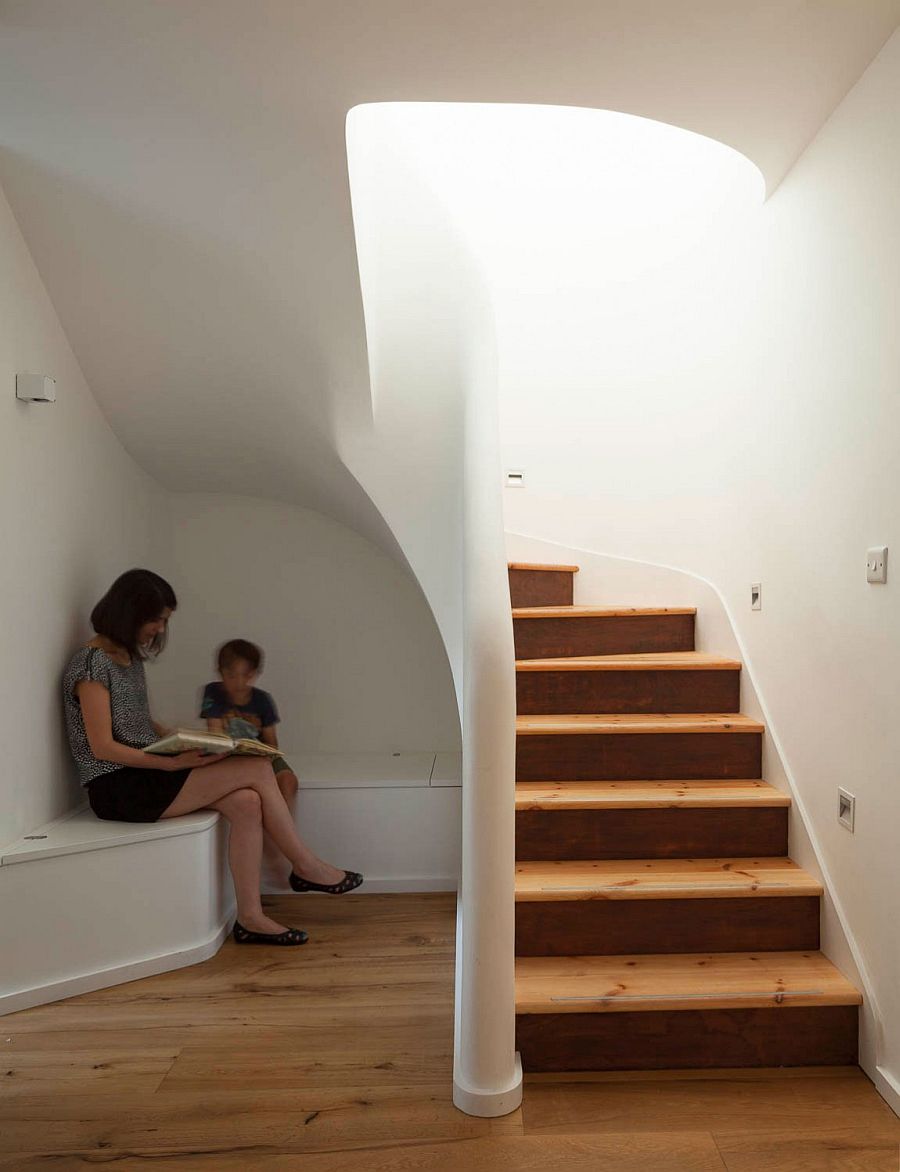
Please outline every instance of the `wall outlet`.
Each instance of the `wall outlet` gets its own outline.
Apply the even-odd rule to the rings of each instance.
[[[888,547],[874,547],[867,550],[866,561],[866,577],[868,583],[886,583]]]
[[[839,788],[838,822],[852,833],[854,831],[855,811],[855,796],[842,788]]]
[[[524,471],[520,469],[507,469],[505,473],[505,483],[506,487],[520,487],[524,485]]]
[[[757,611],[761,610],[761,584],[751,584],[751,609]]]

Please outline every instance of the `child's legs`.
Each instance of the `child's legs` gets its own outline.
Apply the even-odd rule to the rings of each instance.
[[[279,787],[286,802],[290,805],[296,797],[299,787],[298,779],[291,769],[287,768],[276,773],[276,780]]]

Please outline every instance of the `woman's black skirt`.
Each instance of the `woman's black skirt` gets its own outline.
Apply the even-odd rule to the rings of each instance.
[[[191,771],[187,769],[168,771],[129,767],[95,777],[87,785],[91,808],[99,819],[132,822],[156,822],[181,791]]]

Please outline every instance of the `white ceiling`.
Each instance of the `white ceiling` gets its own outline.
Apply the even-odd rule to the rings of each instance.
[[[601,107],[653,117],[720,139],[743,152],[761,168],[772,190],[900,21],[899,0],[253,0],[0,0],[0,178],[87,379],[122,442],[148,471],[173,489],[238,492],[295,501],[337,517],[376,538],[385,536],[373,508],[335,454],[334,421],[367,409],[365,342],[346,175],[343,119],[356,103],[397,100],[541,103]]]

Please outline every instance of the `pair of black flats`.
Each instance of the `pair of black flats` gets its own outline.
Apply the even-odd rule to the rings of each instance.
[[[305,944],[309,935],[301,929],[291,928],[276,934],[252,932],[236,921],[232,933],[234,940],[240,944],[262,944],[293,947]],[[292,872],[289,879],[291,888],[296,892],[313,892],[340,895],[348,893],[361,885],[363,881],[363,875],[350,871],[345,871],[344,878],[337,883],[329,885],[317,884],[303,878]]]

